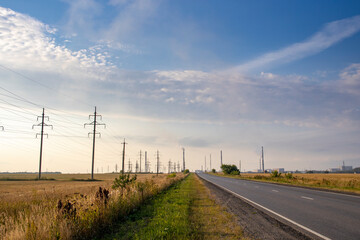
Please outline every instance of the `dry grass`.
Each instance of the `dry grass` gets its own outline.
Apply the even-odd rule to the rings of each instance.
[[[194,239],[244,239],[242,229],[236,222],[235,216],[226,211],[225,208],[218,205],[216,203],[212,198],[210,192],[199,179],[196,175],[193,182],[193,187],[195,190],[196,194],[190,209],[190,221],[193,225],[195,232]]]
[[[81,238],[85,239],[89,236],[97,235],[107,226],[111,225],[113,221],[126,215],[134,208],[141,204],[145,199],[153,195],[166,188],[176,181],[183,177],[183,174],[179,174],[174,178],[167,178],[165,174],[157,177],[153,175],[138,175],[137,183],[127,187],[124,191],[112,190],[110,187],[117,174],[100,174],[95,176],[102,181],[75,181],[70,179],[87,179],[90,175],[72,175],[60,174],[44,177],[57,179],[58,180],[40,181],[0,181],[0,239],[66,239]],[[109,197],[105,197],[104,192],[97,190],[100,188],[110,190]],[[60,199],[63,207],[57,207]],[[17,179],[22,177],[16,174]],[[144,184],[137,184],[140,182]]]
[[[284,173],[278,178],[271,177],[271,174],[257,173],[243,173],[237,178],[249,179],[254,180],[274,182],[301,186],[314,187],[355,193],[360,193],[360,174],[298,174],[292,174],[292,178],[287,178]]]

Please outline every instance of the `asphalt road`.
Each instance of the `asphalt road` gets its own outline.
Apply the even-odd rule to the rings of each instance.
[[[279,218],[289,221],[293,224],[324,239],[337,239],[341,240],[352,239],[360,239],[360,197],[356,196],[301,188],[258,182],[229,178],[210,175],[202,173],[197,173],[200,177],[239,195],[247,201],[259,208],[276,215]]]

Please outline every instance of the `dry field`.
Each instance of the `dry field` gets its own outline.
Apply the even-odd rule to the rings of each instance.
[[[87,174],[44,174],[44,178],[56,180],[43,180],[39,181],[31,180],[19,181],[15,179],[34,179],[36,175],[24,174],[0,174],[0,191],[0,239],[85,239],[89,236],[97,236],[108,225],[125,216],[149,197],[154,195],[185,176],[181,172],[174,177],[169,178],[166,174],[139,174],[136,181],[121,189],[112,189],[113,180],[120,174],[96,174],[95,178],[100,181],[84,181],[91,176]],[[14,179],[6,181],[2,179]]]
[[[241,173],[241,178],[254,180],[274,182],[294,185],[320,188],[336,190],[340,191],[356,193],[360,194],[360,174],[312,174],[295,174],[295,173],[288,177],[284,173],[279,177],[272,177],[271,174],[257,173]]]

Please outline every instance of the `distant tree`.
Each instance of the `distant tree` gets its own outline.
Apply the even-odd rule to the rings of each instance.
[[[240,175],[240,172],[236,165],[232,165],[224,164],[220,166],[222,167],[221,168],[224,174],[236,175]]]
[[[216,173],[216,170],[214,169],[212,169],[212,173]]]
[[[184,174],[188,174],[189,173],[189,169],[185,169]]]

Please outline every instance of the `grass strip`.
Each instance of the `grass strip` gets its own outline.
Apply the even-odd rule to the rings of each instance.
[[[146,204],[126,218],[127,219],[114,227],[115,232],[107,235],[102,238],[106,240],[123,239],[220,239],[242,239],[242,232],[240,227],[236,223],[234,216],[225,211],[225,209],[216,204],[214,200],[210,199],[209,192],[195,174],[190,174],[187,178],[171,187],[166,191],[158,195]]]

